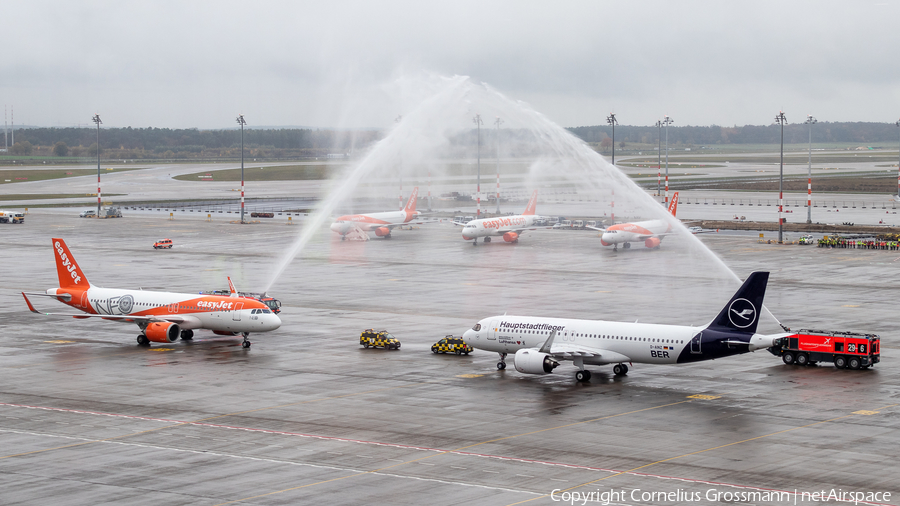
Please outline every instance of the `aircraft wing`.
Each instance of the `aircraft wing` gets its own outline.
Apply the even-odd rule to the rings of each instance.
[[[606,230],[606,228],[602,228],[587,226],[583,227],[586,229],[597,230],[595,231],[605,232]]]
[[[611,363],[616,362],[630,362],[631,358],[620,353],[595,347],[565,343],[553,343],[556,336],[556,331],[553,331],[538,352],[546,353],[558,360],[573,360],[587,357],[596,358],[600,358]]]
[[[128,315],[115,315],[101,314],[79,313],[49,313],[36,310],[24,292],[21,292],[31,312],[47,316],[66,316],[76,318],[90,318],[95,317],[110,320],[132,322],[144,321],[149,322],[168,322],[182,324],[180,323],[193,322],[196,318],[189,316],[176,315],[156,316]],[[44,295],[42,294],[31,294],[34,295]]]

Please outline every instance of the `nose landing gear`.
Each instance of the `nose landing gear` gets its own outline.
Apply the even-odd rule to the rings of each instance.
[[[241,345],[244,349],[248,349],[250,348],[252,343],[249,340],[249,332],[245,332],[241,335],[243,335],[243,341]]]
[[[506,367],[505,359],[507,355],[507,353],[501,353],[503,352],[499,353],[500,357],[500,361],[497,364],[497,369],[500,370],[504,370]]]

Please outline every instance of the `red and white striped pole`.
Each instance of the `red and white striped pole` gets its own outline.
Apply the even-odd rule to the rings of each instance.
[[[612,191],[611,212],[611,225],[615,224],[614,195],[614,188]]]
[[[97,163],[98,185],[98,199],[97,218],[100,218],[100,215],[102,204],[100,184],[100,147],[99,140],[100,124],[102,124],[99,114],[95,114],[91,120],[97,125]]]

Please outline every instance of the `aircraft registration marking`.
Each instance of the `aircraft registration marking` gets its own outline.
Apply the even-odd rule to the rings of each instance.
[[[476,378],[484,376],[483,374],[460,374],[462,375],[458,375],[455,377],[466,378]]]
[[[686,397],[690,398],[705,400],[711,400],[720,398],[721,396],[712,395],[700,394],[697,394],[688,396]]]

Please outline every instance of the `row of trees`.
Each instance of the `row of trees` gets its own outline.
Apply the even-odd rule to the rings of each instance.
[[[780,142],[781,129],[779,125],[752,125],[728,127],[716,126],[668,126],[668,140],[670,145],[761,144],[772,144]],[[862,145],[871,145],[875,143],[892,143],[898,141],[898,130],[894,123],[852,122],[819,122],[813,126],[813,142],[858,143]],[[657,142],[659,130],[656,126],[638,126],[616,125],[616,142],[652,144]],[[607,125],[568,128],[570,132],[587,142],[602,142],[611,135],[611,128]],[[784,129],[785,143],[793,144],[806,143],[809,138],[809,126],[802,123],[786,125]]]
[[[129,128],[103,128],[100,137],[102,156],[108,159],[234,158],[240,156],[240,132],[236,130]],[[383,137],[384,132],[372,130],[248,129],[244,132],[245,156],[259,158],[290,158],[323,157],[330,153],[348,153],[364,149]],[[17,141],[9,152],[14,155],[93,157],[97,155],[96,128],[30,128],[17,130]],[[762,126],[750,125],[738,127],[704,126],[669,126],[668,136],[670,145],[763,144],[779,143],[780,127],[774,124]],[[897,142],[898,129],[892,123],[876,123],[820,122],[813,127],[813,142],[857,143],[864,145]],[[503,129],[504,151],[517,156],[525,156],[540,148],[528,130]],[[656,144],[659,132],[657,127],[618,125],[616,135],[620,148],[629,143]],[[589,143],[599,143],[601,149],[608,150],[612,144],[609,125],[568,128],[570,132]],[[471,148],[476,142],[476,130],[455,134],[448,146],[446,156],[471,156]],[[794,124],[785,126],[785,143],[805,143],[808,138],[808,124]],[[482,131],[483,145],[492,145],[496,134],[491,128]]]

